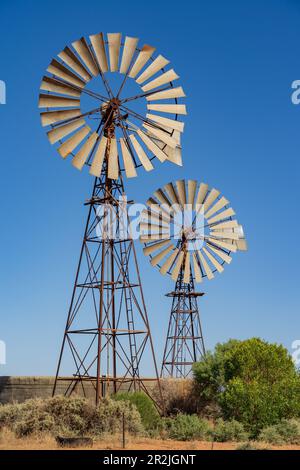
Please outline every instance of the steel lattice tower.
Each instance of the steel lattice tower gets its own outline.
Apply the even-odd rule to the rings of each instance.
[[[161,377],[186,378],[190,376],[192,369],[192,364],[205,355],[205,349],[199,313],[197,298],[203,296],[203,293],[195,292],[193,275],[190,275],[190,282],[186,284],[183,280],[184,274],[182,268],[175,285],[175,291],[165,294],[172,299],[172,304],[167,335],[164,352],[161,371]]]
[[[85,204],[88,208],[88,215],[63,341],[58,364],[53,394],[57,391],[58,381],[69,381],[64,394],[68,396],[79,386],[85,396],[87,392],[87,384],[92,388],[97,405],[101,397],[124,389],[133,391],[142,390],[151,396],[148,385],[149,381],[156,381],[160,390],[160,385],[148,319],[133,240],[127,233],[126,223],[128,219],[123,206],[124,189],[122,180],[111,180],[107,178],[107,165],[104,165],[101,176],[95,180],[92,196]],[[141,363],[147,347],[148,351],[147,362],[153,361],[154,378],[140,378]],[[72,377],[61,377],[62,362],[69,352],[74,371]]]

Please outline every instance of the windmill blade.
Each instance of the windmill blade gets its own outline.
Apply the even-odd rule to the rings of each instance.
[[[164,162],[167,158],[167,157],[163,151],[141,130],[139,129],[137,132],[137,133],[141,139],[150,151],[162,162]]]
[[[177,165],[182,166],[182,156],[180,144],[180,132],[175,130],[174,129],[172,136],[177,142],[177,147],[174,149],[168,146],[165,146],[163,150],[164,150],[164,152],[167,156],[168,161],[169,161]]]
[[[152,220],[161,221],[165,222],[168,224],[170,224],[170,217],[166,216],[168,217],[165,216],[160,212],[157,213],[152,210],[148,210],[149,211],[142,211],[142,216],[147,214],[147,216],[146,220],[148,221],[150,217],[150,219],[149,223],[152,223]],[[152,207],[150,208],[152,209]]]
[[[223,208],[227,205],[229,204],[229,202],[225,197],[221,197],[205,214],[205,217],[208,218],[210,217]]]
[[[239,238],[238,234],[232,231],[226,232],[228,231],[211,231],[210,234],[210,236],[222,239],[234,240],[238,240]]]
[[[161,112],[167,113],[174,114],[186,115],[187,114],[185,105],[171,104],[148,104],[147,107],[148,110],[156,111]]]
[[[219,191],[214,188],[209,192],[209,193],[206,198],[203,205],[204,207],[204,213],[206,213],[206,212],[213,203],[216,200],[220,193],[220,191]]]
[[[204,200],[207,194],[208,190],[208,184],[205,183],[201,183],[198,192],[197,197],[195,202],[195,206],[194,209],[196,209],[196,206],[202,206]],[[198,209],[199,211],[199,208]]]
[[[217,270],[220,273],[224,271],[224,269],[223,267],[211,253],[204,247],[203,246],[203,251],[212,264]]]
[[[231,208],[227,208],[229,209],[226,209],[222,212],[213,217],[208,219],[207,221],[209,225],[216,222],[220,221],[235,215],[235,213],[233,209]]]
[[[227,250],[228,251],[236,252],[237,251],[237,247],[234,245],[229,242],[231,241],[223,242],[222,240],[218,240],[213,238],[208,237],[207,240],[209,244],[212,244]]]
[[[239,251],[247,251],[248,249],[247,241],[244,239],[240,239],[234,242],[236,246]]]
[[[159,233],[166,233],[162,231],[164,230],[168,230],[169,228],[169,226],[161,223],[158,225],[156,223],[150,222],[140,222],[139,226],[140,228],[143,232],[144,234],[147,230],[150,234],[152,232],[159,231]]]
[[[212,246],[209,243],[209,249],[219,256],[222,260],[228,264],[230,264],[232,260],[232,258],[221,250],[217,248]]]
[[[94,76],[98,76],[98,71],[95,62],[88,45],[84,37],[82,37],[82,38],[72,43],[72,45],[75,50],[82,61],[88,69]]]
[[[93,149],[97,141],[98,137],[98,136],[97,132],[93,132],[89,137],[82,146],[80,150],[77,152],[72,161],[72,165],[80,171],[88,158],[90,153]]]
[[[165,260],[160,269],[160,273],[163,275],[165,275],[168,271],[172,265],[177,256],[179,252],[180,251],[176,248],[166,260]]]
[[[173,206],[180,205],[180,203],[177,195],[174,188],[173,184],[170,182],[164,186],[164,188],[169,197],[171,201]]]
[[[104,41],[103,37],[103,33],[99,33],[94,35],[89,36],[94,52],[98,65],[102,73],[106,73],[108,70],[108,66],[106,54]]]
[[[144,45],[133,65],[130,71],[129,76],[129,77],[134,78],[144,66],[148,61],[152,55],[154,53],[155,49],[154,47],[148,45]]]
[[[110,149],[108,159],[108,178],[113,179],[118,179],[119,177],[119,163],[118,154],[117,141],[115,138],[111,138],[110,141]]]
[[[141,84],[150,78],[156,73],[167,65],[170,61],[165,58],[161,55],[159,55],[145,70],[136,80],[137,84]]]
[[[158,91],[150,95],[146,96],[146,100],[149,101],[155,101],[160,100],[177,98],[184,97],[186,96],[184,92],[182,87],[173,87],[168,90],[160,91]]]
[[[223,222],[216,224],[211,227],[213,230],[220,229],[227,229],[234,228],[238,227],[238,223],[237,220],[228,220],[230,221]]]
[[[177,192],[180,205],[184,208],[184,207],[186,203],[186,195],[185,180],[179,180],[177,181],[176,182]]]
[[[175,262],[175,264],[172,270],[171,276],[174,281],[177,281],[178,276],[182,266],[184,256],[184,252],[182,251],[180,251],[177,258]]]
[[[159,87],[167,83],[170,83],[175,80],[179,78],[179,77],[173,69],[170,70],[162,74],[157,78],[151,81],[142,87],[143,92],[146,92]]]
[[[85,126],[63,143],[58,149],[59,154],[64,158],[65,158],[80,144],[89,133],[91,129],[87,126]]]
[[[40,94],[39,99],[39,108],[48,108],[69,107],[76,107],[80,106],[80,100],[62,97],[52,95],[48,94]]]
[[[188,252],[186,252],[185,258],[183,282],[187,284],[191,283],[190,282],[190,253]]]
[[[107,138],[104,136],[102,136],[96,151],[94,157],[89,173],[94,176],[99,177],[101,175],[104,158],[107,144]]]
[[[171,244],[168,246],[159,253],[152,258],[150,262],[152,266],[155,266],[160,263],[165,256],[169,253],[170,253],[170,251],[174,250],[174,248],[173,244]]]
[[[151,171],[153,168],[153,166],[151,162],[141,146],[133,134],[132,133],[129,137],[136,153],[141,163],[146,171]]]
[[[123,159],[126,175],[129,178],[138,176],[136,171],[134,162],[130,152],[127,146],[127,144],[124,138],[120,138],[120,141]]]
[[[121,33],[109,33],[107,34],[108,38],[109,59],[110,63],[110,71],[113,72],[119,71],[118,70],[119,56],[120,52],[121,38]]]
[[[145,123],[143,123],[143,127],[150,133],[172,148],[176,148],[177,144],[176,140],[171,137],[170,136],[169,134],[161,130],[151,126]]]
[[[179,121],[167,118],[157,115],[149,113],[147,113],[146,116],[149,119],[169,129],[174,129],[180,132],[183,132],[184,128],[184,123]]]
[[[169,207],[167,208],[171,208],[172,205],[169,200],[165,194],[162,190],[163,189],[159,189],[154,192],[154,195],[162,205],[165,205]]]
[[[47,133],[48,138],[51,144],[53,144],[57,142],[63,138],[64,137],[68,135],[75,130],[85,125],[85,121],[84,119],[80,119],[53,129]]]
[[[202,273],[198,263],[198,261],[195,253],[192,253],[193,264],[195,279],[197,283],[203,282],[202,281]]]
[[[204,271],[207,276],[208,279],[210,280],[214,278],[214,275],[208,263],[200,251],[199,249],[197,252],[202,266]]]
[[[135,38],[126,36],[124,45],[123,50],[122,58],[120,68],[120,73],[125,74],[126,74],[130,65],[133,56],[136,50],[136,49],[138,42],[138,38]]]
[[[80,97],[81,93],[81,92],[75,89],[70,86],[52,78],[45,76],[44,75],[40,88],[42,90],[60,94],[76,97]]]
[[[170,240],[169,238],[168,240],[164,240],[150,245],[142,249],[145,256],[147,256],[164,247],[169,244]]]
[[[140,241],[143,242],[149,242],[157,240],[159,241],[162,240],[166,240],[170,238],[168,233],[164,234],[164,233],[160,234],[156,234],[142,235],[140,237]]]
[[[65,47],[63,51],[58,54],[58,57],[64,62],[74,71],[86,82],[90,81],[92,77],[92,76],[88,71],[82,64],[78,59],[77,57],[69,47]]]
[[[194,203],[196,191],[197,185],[197,181],[193,180],[188,180],[188,204],[191,205],[192,209],[194,207]]]
[[[47,71],[71,84],[72,84],[80,88],[84,88],[86,82],[73,73],[67,68],[55,59],[53,59],[47,69]]]
[[[78,109],[64,110],[56,111],[44,112],[40,114],[41,118],[42,126],[45,127],[58,122],[74,118],[81,116],[81,113],[80,108],[76,108]]]

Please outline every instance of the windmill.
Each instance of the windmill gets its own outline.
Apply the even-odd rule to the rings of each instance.
[[[38,107],[44,108],[41,114],[42,125],[46,128],[49,141],[54,144],[63,159],[69,158],[73,166],[79,170],[87,167],[91,175],[95,177],[91,197],[84,203],[89,210],[58,364],[53,393],[62,392],[67,396],[80,387],[85,395],[92,394],[97,404],[102,396],[124,390],[142,390],[151,395],[150,379],[141,376],[142,361],[152,362],[155,382],[160,387],[153,345],[134,245],[131,235],[126,228],[125,199],[123,175],[129,178],[137,176],[137,169],[142,166],[147,172],[154,168],[154,163],[168,161],[181,165],[180,135],[184,126],[178,119],[179,114],[186,114],[186,107],[178,101],[185,96],[183,89],[173,83],[179,78],[164,56],[156,54],[154,46],[144,45],[139,49],[137,38],[126,36],[123,41],[120,33],[99,33],[76,41],[66,47],[52,60],[42,81]],[[62,375],[65,358],[73,374]]]
[[[230,263],[232,259],[231,254],[239,250],[245,251],[247,247],[242,227],[236,220],[234,211],[229,205],[229,201],[217,190],[204,183],[199,184],[193,180],[179,180],[174,183],[168,183],[162,188],[157,190],[147,201],[147,209],[143,211],[140,226],[140,239],[145,245],[143,250],[145,255],[150,257],[151,265],[158,267],[161,275],[170,274],[175,284],[175,289],[166,295],[172,298],[172,305],[160,376],[167,377],[187,378],[191,373],[192,364],[205,355],[205,350],[197,299],[205,294],[195,291],[195,283],[201,283],[205,277],[210,280],[214,278],[216,272],[223,272],[225,263]]]

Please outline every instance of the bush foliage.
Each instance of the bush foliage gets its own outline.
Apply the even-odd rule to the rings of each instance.
[[[142,423],[146,431],[156,431],[161,429],[161,418],[153,402],[145,393],[141,392],[120,392],[114,396],[114,400],[119,401],[127,401],[135,405],[141,417]]]
[[[300,421],[294,420],[282,420],[281,422],[275,425],[266,427],[260,432],[259,436],[259,440],[272,444],[278,444],[276,445],[287,444],[300,444]]]
[[[164,420],[165,428],[167,435],[170,439],[184,441],[200,439],[204,440],[210,437],[210,427],[207,421],[200,418],[196,415],[179,414],[172,418],[167,418]]]
[[[246,441],[249,439],[249,435],[245,430],[243,424],[235,420],[225,421],[222,419],[218,419],[215,424],[212,434],[213,440],[217,442],[236,441]]]

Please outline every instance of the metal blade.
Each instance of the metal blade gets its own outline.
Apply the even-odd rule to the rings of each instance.
[[[188,180],[188,204],[192,206],[192,208],[194,207],[194,203],[196,190],[197,186],[197,181],[193,180]]]
[[[169,200],[165,194],[162,190],[163,189],[159,189],[154,192],[154,195],[162,205],[165,205],[171,208],[171,204]]]
[[[117,141],[115,138],[111,138],[110,141],[110,150],[108,158],[108,178],[113,179],[118,179],[119,177],[119,163],[118,154]]]
[[[172,138],[169,134],[161,130],[144,123],[143,122],[143,127],[150,133],[172,148],[176,148],[177,144],[176,140]]]
[[[137,133],[141,139],[150,151],[162,162],[164,162],[167,158],[167,157],[163,151],[142,131],[139,129],[137,132]]]
[[[224,241],[214,239],[209,237],[207,240],[210,244],[214,244],[215,245],[225,249],[228,251],[236,252],[237,251],[237,247],[234,245],[229,242],[231,241],[223,242]]]
[[[165,185],[164,188],[168,195],[172,203],[172,205],[179,205],[180,203],[178,199],[178,197],[175,191],[174,187],[172,183],[169,183]]]
[[[95,76],[97,76],[99,72],[96,66],[95,62],[88,45],[84,37],[80,38],[82,39],[76,41],[72,43],[73,48],[75,49],[78,55],[90,72]]]
[[[130,71],[129,76],[129,77],[133,78],[137,77],[136,76],[143,67],[145,65],[152,55],[154,53],[155,49],[154,47],[148,45],[144,45],[133,65]]]
[[[141,84],[150,78],[156,73],[167,65],[170,61],[165,58],[161,55],[159,55],[145,70],[136,80],[137,84]]]
[[[231,208],[227,208],[229,209],[225,209],[224,211],[209,219],[207,221],[209,225],[216,222],[220,221],[235,215],[235,213],[233,209]]]
[[[151,245],[144,248],[143,247],[143,252],[145,256],[147,256],[151,254],[159,249],[160,249],[164,247],[169,244],[170,240],[170,239],[162,241],[152,244]]]
[[[76,108],[78,109],[65,110],[46,112],[44,112],[40,114],[41,118],[42,126],[45,127],[55,123],[73,118],[80,116],[81,114],[80,108]]]
[[[204,213],[206,213],[206,212],[213,203],[216,200],[220,193],[221,192],[213,188],[209,193],[206,198],[203,205],[204,207]]]
[[[211,230],[210,235],[210,236],[215,237],[222,239],[237,240],[239,239],[239,235],[236,233],[232,231],[226,231],[222,230],[218,231]]]
[[[136,171],[134,162],[130,152],[128,148],[124,138],[120,138],[120,141],[123,158],[124,166],[127,178],[135,177],[137,176],[137,172]]]
[[[141,146],[133,134],[132,133],[129,137],[136,153],[141,163],[146,171],[151,171],[153,168],[153,166],[151,162]]]
[[[177,258],[175,262],[175,264],[172,270],[171,276],[174,281],[178,281],[177,280],[180,270],[182,266],[184,256],[184,252],[182,251],[180,251]]]
[[[81,93],[80,91],[76,90],[75,89],[52,78],[50,78],[46,76],[44,76],[41,84],[40,89],[43,90],[60,94],[77,97],[80,97]]]
[[[231,221],[223,222],[216,224],[211,227],[213,230],[218,229],[227,229],[234,228],[238,227],[238,224],[237,220],[229,220]]]
[[[162,265],[160,269],[160,273],[163,275],[165,275],[168,271],[172,265],[179,251],[177,247],[165,261]]]
[[[205,217],[208,218],[210,217],[227,205],[229,204],[229,202],[225,197],[221,197],[205,214]]]
[[[229,264],[231,263],[232,259],[231,257],[218,248],[214,247],[210,245],[208,245],[210,250],[214,252],[216,254],[224,261]]]
[[[179,78],[179,77],[173,69],[170,70],[162,74],[157,78],[151,81],[142,87],[141,87],[144,92],[146,92],[159,87],[167,83],[170,83],[175,80]]]
[[[150,95],[146,96],[146,100],[149,101],[154,101],[168,99],[177,98],[186,96],[184,92],[182,87],[176,87],[168,90],[160,91],[154,93]]]
[[[195,253],[192,253],[193,263],[193,265],[195,277],[196,282],[198,283],[202,282],[202,275],[201,270],[199,266],[197,258]]]
[[[155,122],[161,124],[163,128],[164,127],[168,129],[174,129],[180,132],[183,132],[184,128],[184,123],[179,121],[167,118],[157,115],[149,113],[147,113],[146,116],[149,119]]]
[[[167,233],[165,234],[159,234],[141,235],[140,237],[140,241],[143,242],[148,242],[156,240],[165,240],[170,238],[169,234]]]
[[[105,45],[103,37],[103,33],[99,33],[94,35],[89,36],[99,68],[105,74],[108,70],[108,66],[105,48]]]
[[[152,266],[155,266],[160,263],[160,262],[168,253],[174,249],[174,248],[173,244],[171,244],[168,246],[159,253],[152,258],[150,262]]]
[[[95,153],[94,157],[89,173],[94,176],[99,177],[101,174],[104,159],[107,143],[107,138],[104,136],[102,136],[99,144]]]
[[[210,280],[214,278],[214,275],[209,265],[204,257],[200,251],[198,250],[197,252],[202,266],[203,270],[207,276],[208,279]]]
[[[71,84],[72,84],[80,88],[84,88],[86,82],[73,73],[67,68],[55,59],[53,59],[47,69],[47,71]]]
[[[126,36],[124,45],[123,49],[123,53],[120,68],[120,73],[126,74],[131,62],[133,56],[135,52],[138,42],[138,38],[135,38]]]
[[[182,206],[183,209],[186,203],[186,195],[185,180],[177,180],[176,183],[178,198],[181,206]]]
[[[195,208],[194,206],[195,210],[197,205],[200,206],[202,205],[208,191],[208,184],[204,183],[201,183],[199,189],[195,203]]]
[[[110,71],[113,72],[119,71],[118,70],[119,56],[120,52],[121,38],[121,33],[109,33],[107,34],[108,38],[109,57],[110,65]]]
[[[59,154],[64,158],[65,158],[80,144],[89,133],[92,130],[87,126],[85,126],[63,143],[58,149]]]
[[[57,142],[67,135],[74,131],[75,130],[85,125],[85,121],[84,119],[80,119],[53,129],[47,133],[50,143],[53,144]]]
[[[72,161],[72,165],[79,170],[81,170],[89,156],[90,153],[93,149],[95,145],[98,138],[98,136],[97,132],[92,133],[82,146],[80,150],[77,152]]]
[[[148,110],[156,111],[161,112],[173,114],[178,114],[185,115],[187,114],[185,105],[171,104],[148,104],[147,107]]]
[[[39,108],[47,108],[68,107],[76,107],[80,106],[80,100],[62,97],[52,95],[48,94],[40,94],[39,99]]]
[[[224,269],[223,267],[211,253],[204,247],[203,246],[203,251],[208,258],[212,264],[217,270],[220,273],[224,271]]]
[[[69,47],[65,47],[63,51],[58,54],[58,57],[62,60],[72,69],[85,81],[87,82],[91,80],[92,76],[85,67],[83,67],[82,63],[79,61],[77,57]]]
[[[184,271],[183,282],[187,284],[191,283],[190,282],[190,253],[188,252],[186,252],[185,259]]]

